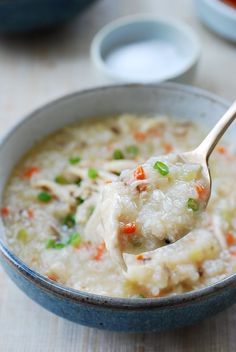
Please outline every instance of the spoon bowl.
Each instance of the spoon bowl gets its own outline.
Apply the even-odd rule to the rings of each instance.
[[[209,169],[208,162],[209,158],[219,140],[224,134],[235,119],[236,117],[236,100],[234,102],[217,123],[208,134],[202,142],[197,148],[192,151],[186,152],[179,156],[187,163],[195,163],[200,164],[202,168],[202,172],[204,177],[209,191],[206,198],[206,206],[210,198],[212,181],[211,174]]]
[[[122,173],[119,179],[105,186],[102,192],[103,195],[102,200],[92,219],[97,224],[101,223],[100,229],[98,233],[104,240],[107,248],[113,260],[126,272],[127,268],[123,254],[128,253],[134,255],[152,251],[164,246],[174,243],[185,236],[194,229],[197,223],[197,218],[195,214],[199,215],[206,207],[210,198],[212,181],[208,163],[209,158],[219,140],[229,127],[236,117],[236,100],[216,124],[197,148],[192,151],[177,154],[177,160],[174,153],[169,155],[174,155],[174,160],[171,157],[169,166],[165,164],[164,156],[159,156],[159,159],[154,157],[149,158],[144,164],[140,165],[134,170],[125,170],[125,175]],[[185,188],[179,189],[179,182],[178,177],[172,185],[171,191],[165,189],[161,196],[163,198],[154,197],[157,187],[160,193],[163,189],[160,186],[160,179],[151,177],[154,168],[156,171],[155,175],[161,174],[161,178],[168,176],[170,164],[178,167],[179,161],[183,161],[184,168],[189,164],[193,164],[197,165],[201,173],[201,180],[203,183],[198,184],[198,178],[194,176],[194,184],[188,183],[191,190],[191,196],[188,195],[187,199],[180,199],[180,193],[185,192]],[[120,225],[120,218],[126,218],[122,210],[127,208],[126,204],[127,199],[138,210],[132,223],[127,223],[134,226],[133,237],[129,238]],[[137,190],[137,180],[145,183],[138,184],[145,187],[146,192],[147,183],[152,183],[151,191],[147,192],[146,199],[142,197],[140,202],[140,193],[143,191]],[[177,212],[178,216],[173,213],[167,227],[166,213],[170,211],[168,207],[170,202]],[[192,190],[197,192],[199,186],[203,189],[204,196],[198,195],[198,199],[192,198]],[[155,218],[159,220],[149,227],[145,218]],[[106,220],[110,218],[109,227],[104,226],[104,214],[106,214]],[[141,230],[136,230],[136,223]],[[181,173],[184,170],[181,164]],[[155,208],[158,203],[159,209]],[[182,217],[183,211],[186,216]],[[181,226],[179,223],[181,217]],[[165,222],[165,226],[161,225]]]

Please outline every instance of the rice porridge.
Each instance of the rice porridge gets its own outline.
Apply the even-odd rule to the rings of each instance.
[[[166,173],[168,167],[169,176],[175,175],[191,183],[191,193],[188,188],[186,193],[181,189],[176,193],[185,195],[181,206],[185,205],[188,216],[186,229],[191,228],[207,191],[195,164],[186,170],[182,163],[174,175],[170,159],[176,153],[194,149],[208,132],[190,121],[171,119],[165,116],[139,116],[124,114],[119,116],[101,119],[96,119],[66,127],[51,135],[33,147],[29,152],[16,166],[6,186],[1,212],[6,230],[7,242],[12,251],[34,270],[57,282],[76,289],[103,295],[121,297],[158,297],[180,293],[200,288],[215,282],[236,271],[236,190],[234,186],[236,175],[236,151],[230,144],[220,144],[212,156],[210,165],[213,181],[212,194],[206,212],[197,220],[195,229],[177,242],[153,251],[133,254],[140,244],[137,237],[135,243],[124,242],[124,259],[128,269],[125,275],[117,264],[112,260],[96,224],[96,213],[101,206],[100,189],[108,189],[119,180],[119,176],[129,179],[130,175],[124,170],[135,170],[153,155],[166,155],[162,160],[151,160],[152,170],[158,178],[158,182],[166,182],[166,175],[162,175],[159,171]],[[145,223],[145,229],[154,233],[156,224],[163,227],[163,234],[166,227],[171,226],[172,217],[177,216],[175,222],[181,227],[183,223],[182,214],[174,212],[173,204],[169,203],[170,208],[165,211],[166,222],[161,217],[155,218],[148,208],[136,226]],[[138,182],[135,186],[143,196],[149,186],[143,182]],[[132,233],[136,216],[128,221],[127,234]],[[160,201],[160,194],[156,193],[152,201],[153,206]],[[157,240],[172,242],[174,238],[164,237]],[[103,222],[109,224],[109,217],[104,216]],[[121,226],[127,226],[125,216]],[[109,225],[105,228],[109,236]]]

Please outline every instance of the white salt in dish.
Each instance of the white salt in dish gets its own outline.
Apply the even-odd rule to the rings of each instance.
[[[97,68],[102,72],[109,77],[119,81],[143,83],[152,82],[159,82],[167,80],[172,80],[184,82],[190,82],[192,78],[199,58],[200,48],[198,40],[190,28],[184,24],[173,20],[161,19],[148,15],[142,16],[139,15],[126,18],[123,18],[109,24],[99,31],[92,42],[91,49],[91,56]]]

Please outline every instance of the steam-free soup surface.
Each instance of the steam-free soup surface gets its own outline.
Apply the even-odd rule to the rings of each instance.
[[[123,170],[136,168],[152,155],[162,155],[189,150],[197,146],[206,132],[192,122],[160,116],[138,116],[126,114],[99,120],[91,120],[81,124],[67,127],[48,137],[33,148],[15,168],[7,184],[1,211],[5,224],[8,244],[13,251],[32,268],[51,279],[70,287],[103,295],[125,297],[157,297],[184,292],[208,285],[236,271],[236,191],[234,185],[236,174],[236,158],[235,149],[230,145],[220,145],[212,158],[211,167],[213,179],[212,196],[206,212],[198,224],[196,229],[174,244],[157,250],[137,255],[125,254],[124,257],[128,270],[125,276],[109,255],[104,242],[90,221],[99,205],[101,187],[116,180]],[[191,203],[194,207],[205,195],[205,186],[196,184]]]

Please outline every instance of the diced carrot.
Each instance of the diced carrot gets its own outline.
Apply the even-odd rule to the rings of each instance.
[[[141,192],[146,191],[147,187],[147,184],[141,184],[137,186],[138,191]]]
[[[226,234],[226,240],[228,245],[230,246],[234,244],[235,243],[235,239],[231,231],[228,231]]]
[[[232,256],[236,256],[236,250],[230,250],[230,253]]]
[[[196,190],[200,196],[205,190],[205,187],[203,185],[199,184],[196,185]]]
[[[47,275],[47,276],[49,279],[54,281],[57,282],[59,278],[58,277],[55,273],[50,273],[48,274]]]
[[[218,146],[217,145],[216,150],[219,154],[225,154],[226,152],[226,148],[222,146]]]
[[[113,182],[110,180],[105,181],[106,184],[109,184]]]
[[[138,166],[134,172],[134,178],[138,180],[144,180],[146,178],[145,175],[145,174],[144,170],[142,166]]]
[[[141,254],[137,255],[136,256],[135,258],[137,258],[135,259],[141,261],[145,259],[145,257]]]
[[[105,242],[100,243],[98,246],[97,246],[95,255],[94,255],[93,259],[98,261],[102,259],[103,254],[106,249]]]
[[[198,194],[199,198],[201,198],[201,199],[206,197],[207,191],[207,190],[203,185],[199,184],[198,183],[195,187],[196,190]]]
[[[28,217],[29,219],[33,219],[34,215],[34,213],[33,209],[29,208],[27,211]]]
[[[110,151],[114,150],[113,149],[113,143],[109,143],[107,146],[107,150]]]
[[[8,207],[3,207],[1,210],[1,214],[4,218],[5,217],[9,216],[10,212]]]
[[[136,230],[136,224],[134,223],[129,223],[125,224],[122,228],[122,232],[127,235],[134,234]]]
[[[25,178],[30,178],[36,173],[40,172],[40,168],[36,166],[33,166],[29,168],[24,171],[23,176]]]
[[[163,134],[161,129],[160,126],[154,126],[156,127],[149,128],[146,134],[149,136],[156,137],[161,137],[162,135]]]
[[[142,141],[144,141],[147,137],[147,133],[139,131],[136,131],[133,136],[134,136],[134,139],[141,142]]]
[[[157,127],[155,127],[149,128],[147,132],[137,131],[135,131],[134,135],[133,135],[136,140],[140,142],[141,142],[148,138],[149,137],[158,137],[162,136],[162,132],[159,126]]]
[[[167,153],[167,154],[173,151],[173,146],[169,143],[165,143],[163,146],[165,153]]]

